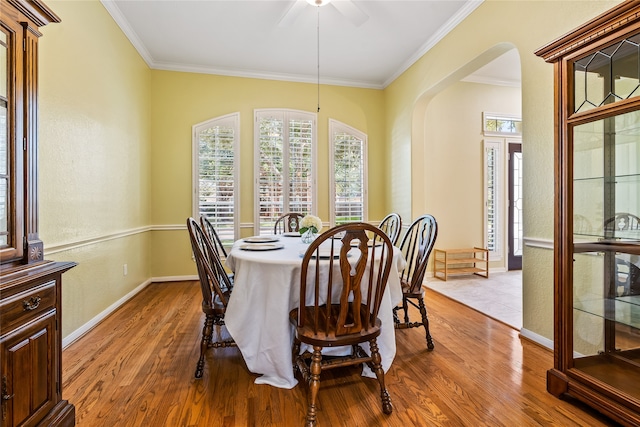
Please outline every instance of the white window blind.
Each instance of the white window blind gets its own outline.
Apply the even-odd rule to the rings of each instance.
[[[239,155],[239,114],[235,113],[198,124],[193,127],[193,145],[194,159],[193,163],[194,181],[194,199],[193,216],[197,219],[201,215],[205,215],[215,228],[224,245],[229,245],[235,240],[238,233],[238,225],[235,219],[239,210],[238,205],[239,201],[237,187],[239,179],[238,163]]]
[[[502,256],[501,242],[502,234],[501,194],[503,187],[502,179],[503,171],[503,161],[502,144],[497,141],[484,140],[485,153],[484,166],[485,184],[485,236],[487,249],[494,255],[492,259],[496,259]]]
[[[331,203],[331,225],[338,225],[358,221],[366,221],[367,193],[367,176],[366,169],[367,161],[366,138],[365,134],[334,120],[330,120],[331,150],[331,190],[332,194]]]
[[[255,110],[256,168],[256,235],[272,234],[276,219],[284,213],[293,212],[304,214],[315,213],[315,154],[316,116],[312,113],[288,110]]]

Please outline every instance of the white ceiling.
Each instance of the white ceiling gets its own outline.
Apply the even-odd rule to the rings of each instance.
[[[319,8],[299,0],[101,0],[104,6],[151,68],[303,82],[318,82],[318,47],[320,83],[359,87],[384,88],[418,59],[477,7],[483,0],[336,0]],[[513,70],[515,63],[495,67],[492,72]],[[499,80],[512,80],[511,76],[492,75]],[[517,72],[513,71],[519,81],[520,68],[516,52]]]

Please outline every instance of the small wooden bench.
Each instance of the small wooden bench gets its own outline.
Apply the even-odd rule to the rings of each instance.
[[[442,249],[434,249],[434,277],[446,281],[449,275],[470,274],[474,274],[485,278],[489,278],[489,262],[488,249],[476,247],[470,248]]]

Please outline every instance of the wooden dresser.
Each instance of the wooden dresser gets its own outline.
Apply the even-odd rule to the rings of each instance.
[[[75,426],[75,407],[62,399],[61,338],[61,278],[63,273],[76,265],[72,262],[56,262],[43,260],[44,246],[38,235],[37,86],[39,28],[50,23],[60,22],[59,18],[40,0],[0,0],[0,398],[1,406],[0,426]]]
[[[70,263],[45,261],[35,267],[29,267],[2,274],[0,305],[0,346],[2,379],[2,426],[40,425],[45,426],[75,426],[75,407],[62,399],[61,350],[61,275],[76,264]]]

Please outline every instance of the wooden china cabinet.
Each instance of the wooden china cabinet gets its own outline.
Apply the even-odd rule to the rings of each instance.
[[[40,0],[0,0],[0,404],[0,426],[75,426],[75,407],[62,398],[61,351],[61,275],[74,266],[74,262],[52,262],[43,259],[43,244],[38,235],[37,135],[37,88],[39,27],[61,20]]]
[[[547,390],[558,397],[569,396],[576,398],[624,425],[640,426],[640,226],[636,220],[640,215],[640,1],[627,1],[538,50],[537,55],[554,64],[555,82],[555,172],[554,327],[554,367],[547,372]]]

